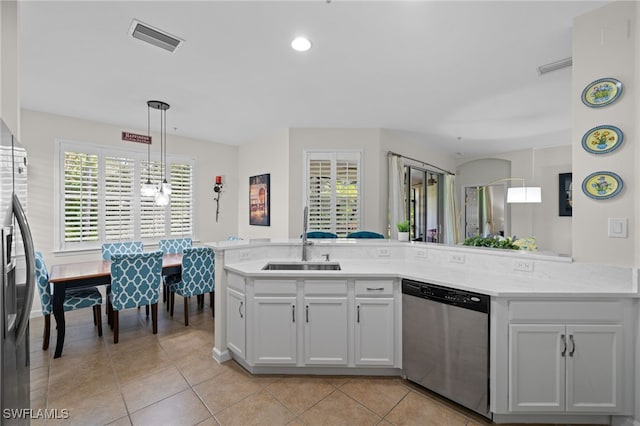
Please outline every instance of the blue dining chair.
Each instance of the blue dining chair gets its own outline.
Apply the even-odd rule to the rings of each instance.
[[[36,284],[39,292],[41,304],[41,310],[44,317],[44,323],[43,342],[42,349],[47,350],[49,346],[50,336],[50,319],[52,311],[52,307],[53,297],[49,280],[49,276],[43,256],[41,252],[35,252],[35,272]],[[85,287],[77,289],[70,289],[65,292],[64,308],[64,312],[78,309],[92,307],[94,324],[98,326],[98,336],[102,336],[102,329],[101,310],[102,296],[96,287]]]
[[[214,315],[214,291],[215,287],[214,264],[214,253],[212,249],[208,247],[196,247],[184,249],[182,260],[182,277],[179,282],[173,283],[169,286],[169,293],[170,315],[173,317],[175,297],[176,293],[184,298],[184,316],[185,326],[189,326],[188,315],[188,303],[191,296],[198,296],[198,308],[204,308],[204,294],[209,293],[213,317]]]
[[[159,241],[159,249],[165,254],[183,253],[184,249],[192,247],[192,238],[178,238],[176,239],[163,239]],[[163,276],[163,302],[166,302],[167,298],[167,287],[172,283],[178,282],[181,278],[180,273]],[[167,302],[166,309],[169,310],[169,305]]]
[[[311,231],[307,232],[307,238],[313,238],[317,239],[324,238],[337,238],[337,236],[335,233],[323,231]]]
[[[110,260],[113,255],[143,253],[143,243],[140,241],[134,241],[132,242],[127,242],[105,243],[102,244],[102,258],[105,260]]]
[[[109,295],[109,300],[111,320],[110,322],[114,333],[114,344],[118,343],[119,331],[119,311],[144,305],[151,306],[153,330],[153,334],[157,334],[157,305],[159,297],[159,291],[162,280],[162,251],[144,253],[113,255],[111,259],[111,291]]]
[[[381,234],[376,232],[368,231],[355,231],[357,232],[352,232],[347,235],[347,238],[372,239],[385,239],[384,235]]]
[[[102,245],[102,258],[105,260],[110,260],[113,255],[143,253],[143,243],[140,241],[134,241],[132,242],[126,242],[104,243]],[[107,304],[106,309],[106,313],[108,321],[108,324],[111,324],[110,304]],[[106,289],[107,297],[111,290],[110,285],[106,285]],[[148,306],[147,308],[147,316],[149,315]]]

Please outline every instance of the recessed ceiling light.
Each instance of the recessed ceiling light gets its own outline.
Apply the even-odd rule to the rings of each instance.
[[[291,43],[291,47],[295,50],[301,52],[308,51],[311,47],[311,43],[307,38],[303,37],[296,37]]]

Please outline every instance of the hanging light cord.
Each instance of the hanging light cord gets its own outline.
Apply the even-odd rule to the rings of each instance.
[[[150,162],[150,147],[151,143],[150,134],[150,107],[148,104],[148,135],[149,139],[148,146],[148,160],[147,164],[148,176],[147,184],[151,184],[150,177],[150,167],[151,169]]]

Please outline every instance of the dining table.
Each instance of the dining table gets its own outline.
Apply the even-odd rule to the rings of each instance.
[[[53,314],[57,324],[57,340],[54,358],[59,358],[62,354],[65,336],[65,326],[64,303],[66,291],[67,289],[101,285],[109,285],[111,282],[111,260],[97,260],[95,261],[88,261],[53,265],[50,269],[49,274],[49,282],[53,284],[53,295],[52,306]],[[162,264],[162,275],[173,275],[181,272],[182,253],[179,253],[163,255]]]

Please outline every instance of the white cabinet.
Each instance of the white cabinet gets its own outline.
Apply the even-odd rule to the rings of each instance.
[[[347,297],[322,298],[318,297],[305,297],[304,302],[304,364],[323,365],[347,365],[348,346],[347,327],[348,322],[347,313]]]
[[[245,326],[246,318],[245,294],[231,288],[227,288],[227,347],[231,350],[238,356],[243,359],[246,357],[246,330]]]
[[[622,326],[615,324],[582,324],[576,325],[554,324],[511,324],[509,328],[509,410],[516,412],[617,412],[621,409],[622,385]]]
[[[355,365],[382,365],[393,366],[394,362],[394,298],[355,298],[356,315],[355,338]]]
[[[253,320],[253,336],[254,364],[296,364],[297,358],[297,340],[296,336],[297,328],[296,297],[255,297],[252,304]]]

